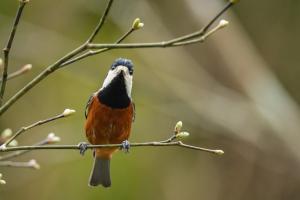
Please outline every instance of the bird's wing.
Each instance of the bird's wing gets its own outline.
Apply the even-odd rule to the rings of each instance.
[[[89,111],[89,107],[91,104],[93,100],[94,94],[92,94],[89,98],[85,108],[85,117],[87,118],[88,113]]]
[[[133,109],[133,113],[132,122],[134,122],[136,117],[136,109],[135,104],[133,101],[132,103],[133,107],[132,105]]]

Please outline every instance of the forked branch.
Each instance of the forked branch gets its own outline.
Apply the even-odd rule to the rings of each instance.
[[[224,24],[222,20],[217,26],[210,31],[209,30],[214,22],[227,10],[238,1],[236,0],[229,0],[227,4],[209,21],[207,25],[202,28],[201,30],[173,39],[167,41],[150,43],[138,43],[118,44],[125,38],[133,31],[131,30],[126,34],[122,37],[113,44],[109,44],[93,43],[93,41],[101,29],[107,17],[112,5],[113,0],[109,0],[104,12],[98,23],[96,27],[86,42],[85,42],[77,48],[64,56],[54,63],[50,65],[43,71],[37,76],[14,95],[2,106],[0,108],[0,116],[11,106],[26,93],[49,75],[55,71],[70,64],[80,60],[86,57],[98,54],[112,49],[121,48],[125,49],[134,48],[161,48],[181,46],[186,45],[203,42],[209,36],[221,28],[225,27],[226,23]]]

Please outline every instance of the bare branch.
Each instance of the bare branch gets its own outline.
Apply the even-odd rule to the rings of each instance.
[[[13,104],[20,98],[25,94],[32,88],[36,85],[42,80],[52,73],[57,70],[60,65],[69,59],[73,57],[86,49],[86,45],[82,45],[80,46],[63,57],[51,65],[49,66],[37,76],[26,85],[20,90],[3,105],[0,109],[0,116]]]
[[[20,128],[12,137],[3,143],[0,147],[0,149],[4,149],[8,148],[7,145],[15,139],[21,134],[28,130],[40,125],[42,125],[49,122],[62,118],[66,117],[75,112],[74,110],[66,109],[64,109],[66,110],[62,113],[53,117],[47,118],[48,119],[38,121],[28,126]]]
[[[108,13],[110,9],[109,9],[113,0],[110,0],[107,7],[106,8],[105,12],[101,18],[99,24],[98,24],[88,40],[77,48],[70,52],[48,67],[32,80],[8,100],[4,105],[0,107],[0,116],[12,105],[32,88],[36,85],[42,80],[55,71],[65,62],[84,51],[87,49],[87,45],[91,40],[92,42],[94,38],[101,28]],[[1,103],[0,101],[0,105],[2,105]],[[3,80],[2,85],[4,82]]]
[[[4,94],[6,85],[8,68],[9,55],[10,51],[14,38],[22,13],[25,6],[29,1],[27,0],[20,0],[19,2],[19,6],[16,15],[8,41],[4,49],[3,48],[4,58],[4,64],[3,69],[1,86],[0,93],[0,105],[2,105],[3,99]]]
[[[221,20],[219,24],[214,28],[210,31],[199,37],[195,39],[185,40],[181,42],[181,38],[185,38],[185,36],[170,40],[166,41],[150,43],[138,43],[118,44],[88,44],[88,48],[91,49],[102,49],[106,48],[111,49],[120,49],[127,48],[125,49],[134,48],[159,48],[174,47],[187,45],[204,42],[207,38],[217,31],[227,26],[228,22],[224,20]]]
[[[236,1],[230,0],[228,4],[211,20],[209,24],[204,27],[200,32],[196,32],[164,42],[148,43],[119,44],[94,44],[90,43],[94,38],[99,31],[103,24],[109,10],[112,0],[110,0],[104,14],[101,19],[99,23],[92,34],[86,42],[76,49],[66,55],[57,61],[53,64],[49,66],[35,78],[21,89],[2,106],[0,108],[0,115],[1,115],[20,98],[32,88],[49,75],[61,67],[79,60],[83,58],[88,56],[98,54],[107,51],[111,49],[130,48],[160,48],[180,46],[203,42],[207,37],[214,32],[206,32],[213,22],[224,12],[231,6],[236,3]],[[88,49],[97,49],[97,51],[90,51],[75,58],[73,58]]]
[[[169,41],[167,42],[171,43],[175,43],[184,41],[199,37],[203,36],[208,30],[217,19],[232,6],[236,3],[229,1],[219,13],[217,13],[215,17],[206,24],[201,30],[179,37]]]

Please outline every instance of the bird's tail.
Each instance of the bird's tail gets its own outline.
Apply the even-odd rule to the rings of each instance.
[[[94,164],[93,169],[90,176],[89,182],[89,186],[96,186],[101,185],[105,187],[109,187],[111,186],[110,173],[110,160],[106,158],[107,159],[103,158],[95,157],[94,160]]]

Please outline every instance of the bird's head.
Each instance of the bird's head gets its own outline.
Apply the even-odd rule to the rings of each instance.
[[[112,64],[108,73],[108,74],[103,83],[102,89],[109,87],[111,85],[123,85],[124,83],[128,97],[131,97],[132,82],[133,74],[133,64],[131,60],[123,58],[117,58]]]

